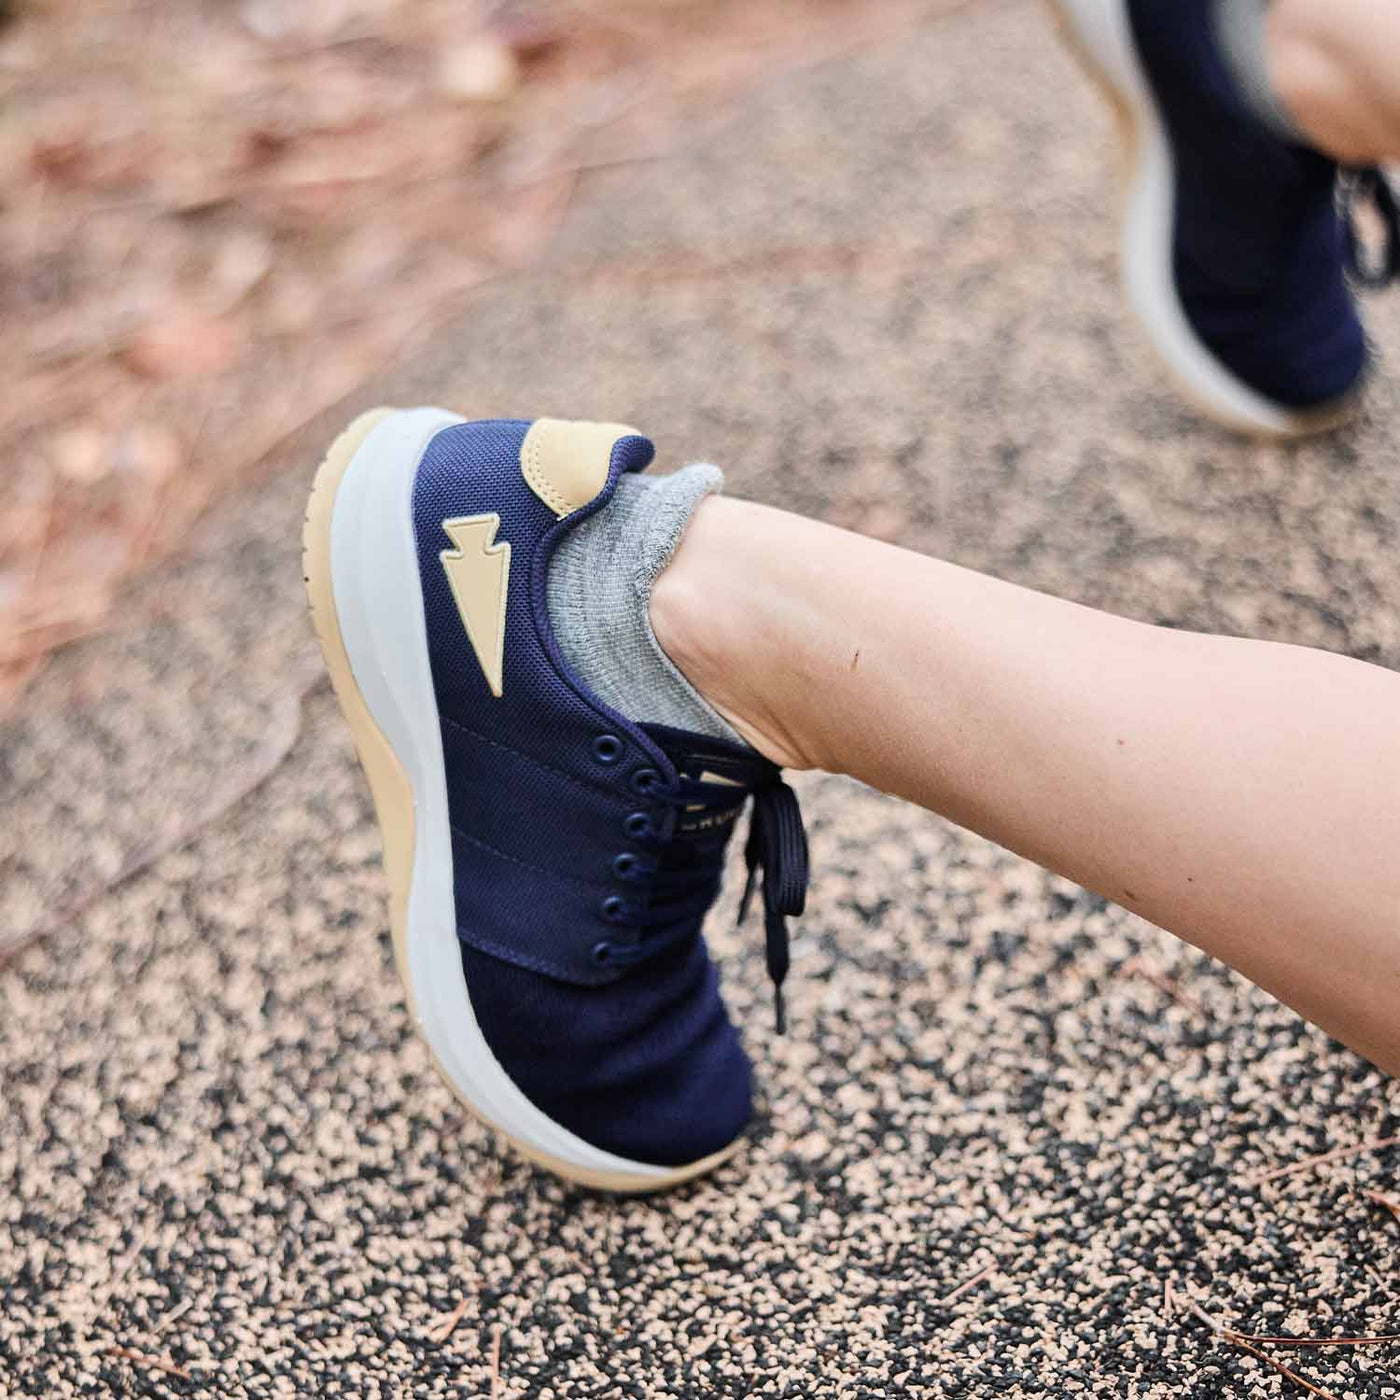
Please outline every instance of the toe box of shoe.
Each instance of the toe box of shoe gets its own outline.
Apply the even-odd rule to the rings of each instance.
[[[1267,260],[1259,276],[1223,275],[1214,258],[1209,264],[1178,245],[1175,274],[1184,309],[1197,334],[1227,369],[1256,392],[1278,404],[1300,410],[1323,407],[1347,396],[1359,383],[1368,360],[1366,339],[1345,274],[1340,233],[1330,221],[1297,243],[1283,260]]]
[[[751,1114],[750,1066],[719,993],[716,974],[701,940],[697,939],[636,968],[618,982],[602,987],[581,987],[520,968],[463,945],[462,956],[468,992],[482,1035],[511,1079],[541,1111],[591,1145],[641,1163],[671,1167],[685,1166],[724,1149],[741,1133]]]

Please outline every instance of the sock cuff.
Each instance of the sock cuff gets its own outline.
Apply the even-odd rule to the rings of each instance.
[[[724,481],[723,472],[713,464],[695,462],[665,477],[649,478],[652,491],[647,503],[652,515],[631,577],[644,625],[645,639],[656,664],[667,674],[678,696],[684,696],[690,713],[686,725],[742,745],[745,741],[691,684],[666,653],[655,634],[650,618],[650,600],[653,584],[670,561],[696,508],[707,496],[721,493]]]
[[[580,523],[561,543],[547,575],[547,601],[556,641],[568,664],[599,700],[635,722],[661,724],[743,744],[741,737],[699,694],[663,650],[650,622],[650,601],[654,582],[671,560],[694,511],[707,496],[720,492],[724,477],[716,466],[697,463],[665,476],[622,476],[607,507]]]
[[[724,480],[722,471],[714,464],[696,463],[685,466],[667,476],[646,478],[651,488],[647,498],[648,523],[632,573],[633,588],[640,602],[648,602],[656,579],[670,561],[694,512],[705,497],[722,492]]]
[[[1277,97],[1268,71],[1266,47],[1266,20],[1271,0],[1215,0],[1211,8],[1213,33],[1217,49],[1246,107],[1274,135],[1292,144],[1311,144]]]

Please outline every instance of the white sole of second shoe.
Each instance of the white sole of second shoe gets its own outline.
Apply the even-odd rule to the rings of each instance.
[[[1175,176],[1171,143],[1136,51],[1125,0],[1048,0],[1069,45],[1116,112],[1124,150],[1119,255],[1124,294],[1160,359],[1189,399],[1210,417],[1233,431],[1271,438],[1303,437],[1335,426],[1351,409],[1354,397],[1306,411],[1292,410],[1260,395],[1228,370],[1192,329],[1176,290],[1173,266]]]
[[[383,839],[395,955],[412,1017],[445,1081],[463,1103],[526,1158],[568,1180],[601,1190],[635,1193],[665,1189],[707,1172],[731,1155],[735,1147],[678,1168],[631,1161],[593,1146],[544,1114],[515,1085],[480,1033],[465,980],[456,930],[452,851],[440,728],[430,666],[410,500],[417,466],[434,434],[463,419],[438,409],[376,410],[355,420],[333,443],[316,476],[307,512],[302,561],[313,618],[331,678],[371,788]]]

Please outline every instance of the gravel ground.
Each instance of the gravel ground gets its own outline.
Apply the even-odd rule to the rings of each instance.
[[[713,1178],[666,1198],[616,1201],[563,1187],[509,1157],[457,1108],[408,1030],[388,950],[378,843],[367,794],[327,690],[312,683],[286,760],[241,803],[226,803],[291,741],[299,694],[316,672],[297,568],[301,504],[318,449],[339,423],[318,425],[262,487],[217,511],[181,562],[131,588],[117,630],[60,656],[0,736],[0,928],[26,929],[197,819],[211,817],[194,840],[71,916],[0,973],[0,1395],[473,1396],[499,1396],[1282,1397],[1305,1392],[1168,1301],[1167,1281],[1223,1322],[1254,1333],[1400,1331],[1399,1223],[1365,1193],[1400,1193],[1400,1149],[1368,1151],[1261,1183],[1253,1178],[1317,1154],[1400,1134],[1400,1088],[1231,973],[1111,905],[918,811],[833,777],[802,778],[817,878],[796,942],[789,1036],[774,1041],[759,939],[734,933],[732,888],[710,924],[731,1000],[758,1063],[765,1101],[749,1145]],[[1400,555],[1392,441],[1400,389],[1383,371],[1360,423],[1322,442],[1282,449],[1227,439],[1183,409],[1140,345],[1113,287],[1109,123],[1032,0],[983,0],[860,55],[773,82],[693,151],[593,178],[548,269],[489,289],[423,359],[390,370],[364,401],[441,401],[467,412],[623,417],[653,432],[666,462],[705,456],[728,466],[731,487],[1078,599],[1164,623],[1304,641],[1400,667]],[[1287,1364],[1339,1400],[1400,1395],[1400,1348],[1289,1352]],[[1373,308],[1378,341],[1398,343],[1395,297]]]

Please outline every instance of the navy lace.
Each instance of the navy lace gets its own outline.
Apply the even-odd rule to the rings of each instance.
[[[725,845],[747,799],[753,799],[745,855],[749,873],[738,917],[742,924],[762,878],[767,969],[774,986],[778,1032],[786,1029],[782,985],[790,965],[787,918],[803,913],[809,876],[807,839],[796,795],[769,760],[657,727],[653,734],[671,754],[679,777],[668,786],[657,775],[637,788],[648,807],[661,816],[659,823],[650,814],[632,830],[635,842],[647,853],[619,855],[614,867],[623,883],[636,885],[635,894],[612,896],[604,902],[604,914],[610,921],[637,930],[635,942],[600,944],[600,961],[615,967],[643,963],[695,933],[719,889]]]
[[[1385,173],[1377,166],[1355,168],[1345,172],[1341,186],[1348,263],[1353,274],[1363,286],[1379,288],[1400,277],[1400,212],[1395,191]],[[1378,227],[1378,240],[1372,249],[1358,226],[1359,220],[1367,217],[1366,209]]]
[[[803,914],[809,877],[808,849],[805,829],[796,795],[776,774],[771,782],[754,787],[749,832],[745,850],[747,877],[738,917],[741,926],[746,919],[761,869],[765,917],[765,946],[767,969],[774,986],[776,1028],[781,1035],[785,1029],[785,1011],[782,987],[791,963],[786,918]]]

